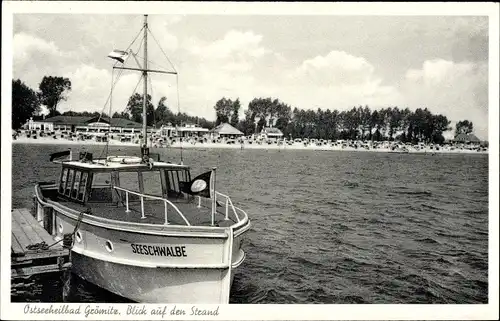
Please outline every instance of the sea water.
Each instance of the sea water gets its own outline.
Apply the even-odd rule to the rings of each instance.
[[[238,268],[231,292],[230,303],[324,303],[328,304],[365,303],[488,303],[488,156],[469,154],[397,154],[369,152],[275,150],[201,149],[153,149],[164,160],[176,162],[182,161],[192,167],[192,176],[217,166],[217,190],[231,196],[234,203],[248,213],[252,223],[243,245],[247,256],[243,264]],[[57,180],[61,165],[49,163],[49,153],[64,150],[71,146],[13,144],[12,190],[13,208],[31,208],[35,182]],[[30,290],[12,294],[12,301],[62,302],[62,282],[57,275],[34,278]],[[124,298],[120,298],[73,275],[69,295],[63,299],[68,302],[129,302]],[[109,147],[112,154],[140,154],[139,147]],[[102,153],[103,147],[85,147],[97,157]]]

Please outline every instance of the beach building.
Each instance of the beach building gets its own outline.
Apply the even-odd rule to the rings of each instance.
[[[142,124],[123,118],[111,118],[96,117],[74,116],[64,116],[60,115],[44,119],[38,119],[38,120],[31,118],[30,119],[25,126],[26,129],[33,130],[39,130],[52,132],[59,131],[68,131],[74,133],[97,133],[102,132],[139,134],[142,129]],[[152,132],[153,128],[149,126],[148,131]]]
[[[161,127],[155,134],[158,136],[166,138],[170,138],[175,136],[177,135],[177,131],[176,127],[172,126],[171,122],[166,125],[162,125]]]
[[[201,127],[199,127],[196,125],[191,124],[187,124],[185,125],[176,127],[176,135],[177,137],[186,138],[203,137],[203,136],[208,134],[209,133],[209,129]]]
[[[225,138],[234,139],[243,136],[244,134],[236,128],[231,125],[227,123],[222,123],[211,130],[210,131],[211,137],[212,139],[217,138]]]
[[[121,118],[112,118],[92,117],[82,124],[76,127],[76,132],[101,132],[120,133],[139,134],[142,129],[142,124],[127,119]],[[148,127],[148,132],[152,132],[154,128]]]
[[[70,131],[74,132],[76,127],[83,124],[93,117],[75,116],[64,116],[61,115],[52,117],[46,119],[45,116],[39,117],[31,117],[23,127],[29,130],[38,130],[51,132],[56,131]]]
[[[452,142],[456,143],[475,144],[479,144],[481,141],[473,134],[459,134],[457,135],[456,135],[452,141]]]
[[[279,140],[283,138],[283,134],[280,129],[272,127],[266,127],[262,129],[260,137],[262,139],[274,141]]]

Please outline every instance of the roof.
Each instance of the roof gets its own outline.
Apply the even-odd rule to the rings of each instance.
[[[91,170],[95,172],[122,171],[131,171],[148,169],[152,171],[159,169],[157,168],[174,169],[188,169],[191,167],[184,165],[176,164],[159,161],[153,161],[152,163],[153,167],[149,167],[149,165],[138,162],[134,163],[124,164],[120,162],[116,162],[108,161],[106,164],[104,160],[100,159],[101,160],[95,160],[92,162],[84,162],[75,160],[71,161],[64,161],[63,164],[66,167]],[[111,156],[107,158],[115,158],[120,159],[128,156]]]
[[[60,115],[48,118],[42,121],[49,122],[59,125],[69,125],[86,126],[90,123],[97,122],[101,122],[109,124],[113,127],[141,128],[142,128],[142,124],[134,121],[122,118],[111,118],[111,124],[109,118],[105,117],[98,117],[76,116],[67,116]]]
[[[243,133],[231,125],[227,123],[223,123],[219,125],[211,130],[210,132],[213,132],[224,135],[243,135]]]
[[[457,135],[453,140],[453,141],[462,142],[480,142],[480,140],[473,134],[462,134],[464,133]]]
[[[111,118],[111,124],[109,124],[113,127],[125,127],[142,128],[143,125],[140,123],[122,118]],[[148,128],[151,128],[151,126],[148,126]]]
[[[76,125],[84,125],[93,117],[81,116],[67,116],[59,115],[53,117],[47,118],[42,121],[47,122],[51,122],[55,124]]]

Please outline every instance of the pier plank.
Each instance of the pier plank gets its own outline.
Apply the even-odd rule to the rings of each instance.
[[[12,229],[11,227],[12,232],[12,236],[15,237],[19,244],[23,250],[23,252],[26,252],[26,246],[30,244],[32,244],[31,243],[30,239],[29,239],[21,226],[15,218],[14,213],[12,216]]]
[[[12,254],[14,254],[16,256],[21,256],[25,254],[25,252],[19,241],[17,239],[15,235],[16,234],[12,234],[12,239],[11,246]]]
[[[30,241],[30,244],[35,244],[43,241],[36,232],[33,226],[35,222],[38,224],[34,219],[31,223],[27,220],[19,209],[17,209],[13,211],[13,215],[23,230]]]
[[[50,246],[55,242],[51,235],[47,232],[31,214],[28,209],[13,209],[11,219],[12,223],[11,236],[12,240],[11,251],[11,280],[28,277],[32,275],[59,272],[69,269],[71,265],[69,261],[69,248],[64,248],[60,242],[47,249],[38,249],[28,250],[26,247],[31,244],[35,244],[44,241]]]
[[[20,209],[19,211],[23,217],[26,222],[32,227],[34,231],[42,241],[45,241],[47,245],[51,245],[55,243],[55,241],[53,238],[39,223],[31,214],[28,210]],[[58,243],[52,246],[55,248],[62,247],[61,243]]]

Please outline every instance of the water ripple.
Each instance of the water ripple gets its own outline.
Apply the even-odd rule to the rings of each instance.
[[[230,302],[235,303],[463,303],[488,303],[488,157],[483,155],[401,155],[347,152],[331,153],[305,151],[223,150],[193,150],[184,153],[184,162],[190,165],[194,174],[203,172],[210,166],[217,166],[217,185],[223,193],[229,193],[234,203],[247,211],[253,224],[244,243],[247,258],[236,272]],[[13,168],[13,207],[31,207],[33,186],[36,181],[54,180],[59,171],[59,166],[47,162],[47,156],[52,152],[64,150],[65,146],[43,146],[13,145],[13,163],[20,165]],[[103,302],[110,300],[125,302],[124,298],[117,298],[77,278],[71,300],[75,302]],[[179,149],[161,150],[161,158],[170,161],[179,161]],[[53,302],[61,299],[45,293],[35,293],[25,299]],[[88,151],[100,153],[100,148],[92,147]],[[136,149],[121,147],[123,153]]]

